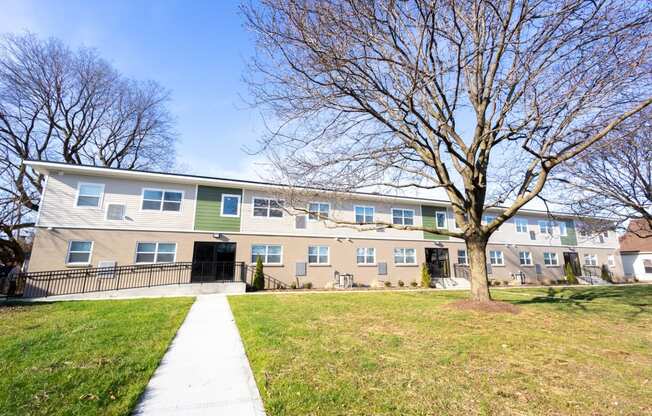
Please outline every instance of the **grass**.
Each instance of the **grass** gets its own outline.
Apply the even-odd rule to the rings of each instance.
[[[652,414],[652,286],[627,286],[562,289],[494,290],[493,297],[519,305],[520,314],[495,314],[454,310],[445,305],[467,295],[461,292],[411,291],[380,293],[304,294],[285,294],[229,298],[268,415],[633,415]]]
[[[153,299],[104,301],[82,301],[41,304],[26,304],[0,307],[0,415],[127,415],[133,408],[192,303],[192,298]]]

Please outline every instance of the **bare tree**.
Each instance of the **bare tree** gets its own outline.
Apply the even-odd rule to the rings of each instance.
[[[173,164],[175,139],[172,120],[166,106],[168,92],[154,82],[138,82],[124,78],[92,49],[71,50],[56,39],[42,40],[31,34],[17,36],[9,35],[0,39],[0,187],[0,246],[22,261],[24,254],[19,243],[20,232],[33,226],[45,178],[21,163],[25,159],[62,161],[71,164],[86,164],[130,169],[147,168],[167,169]]]
[[[443,189],[450,200],[460,231],[408,227],[465,239],[469,254],[472,298],[476,300],[489,300],[486,264],[487,240],[497,228],[542,191],[553,169],[579,155],[624,121],[652,103],[649,93],[652,70],[650,63],[650,4],[643,1],[604,0],[521,1],[383,0],[266,0],[242,6],[247,24],[257,40],[258,54],[252,61],[248,80],[255,101],[275,123],[261,145],[281,177],[292,185],[309,185],[345,191],[380,186],[395,188]],[[483,212],[495,206],[504,206],[503,212],[487,225],[482,222]]]
[[[564,166],[555,180],[564,185],[561,189],[564,194],[562,198],[575,214],[585,217],[597,217],[598,221],[586,221],[584,225],[587,232],[598,233],[608,228],[618,227],[626,230],[629,220],[640,220],[647,223],[647,230],[652,228],[652,114],[648,109],[639,113],[612,131],[607,139],[581,155],[575,161]],[[652,237],[646,232],[638,237]],[[636,233],[636,229],[629,228],[630,232]]]

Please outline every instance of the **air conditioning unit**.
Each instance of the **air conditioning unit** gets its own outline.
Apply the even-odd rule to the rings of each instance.
[[[126,210],[126,206],[123,204],[108,204],[107,211],[107,220],[124,220]]]
[[[115,278],[115,268],[118,263],[114,260],[105,260],[99,262],[98,265],[99,270],[98,271],[98,278]]]

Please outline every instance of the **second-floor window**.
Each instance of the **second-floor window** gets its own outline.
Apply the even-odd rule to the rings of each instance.
[[[265,217],[278,218],[283,217],[283,202],[277,200],[265,198],[253,198],[253,217]]]
[[[366,206],[354,206],[355,216],[355,222],[358,224],[369,224],[374,222],[374,208]]]
[[[357,264],[375,264],[375,248],[356,248],[356,258]]]
[[[76,204],[77,207],[100,207],[103,195],[104,189],[104,184],[80,183],[78,186],[78,190]]]
[[[457,263],[461,265],[468,265],[468,260],[467,251],[462,249],[457,251],[457,259],[458,259]]]
[[[144,189],[143,193],[142,210],[161,211],[166,211],[179,212],[181,209],[181,205],[183,197],[183,193],[179,191],[172,191],[153,189]]]
[[[558,260],[557,253],[549,252],[544,252],[543,255],[544,260],[544,264],[548,266],[557,266],[558,264]]]
[[[228,217],[240,217],[240,195],[222,194],[221,201],[221,216]]]
[[[436,228],[442,229],[446,229],[447,228],[446,221],[446,211],[436,211],[435,214]]]
[[[415,211],[411,209],[402,209],[392,208],[392,223],[396,225],[414,225],[414,217]]]
[[[540,233],[552,235],[553,233],[553,227],[551,222],[542,220],[538,222],[539,228]]]
[[[564,237],[568,235],[567,228],[567,226],[565,222],[562,221],[557,223],[560,231],[560,236],[564,236]]]
[[[519,259],[520,265],[525,266],[529,266],[533,264],[532,260],[532,256],[530,252],[525,251],[521,251],[520,253],[519,251]]]
[[[516,231],[520,233],[527,233],[528,231],[528,220],[523,218],[516,218],[515,221],[516,227]]]
[[[497,266],[504,265],[504,262],[503,255],[502,251],[494,250],[489,251],[490,257],[490,264],[493,265]]]
[[[309,212],[309,220],[323,220],[328,219],[329,215],[330,205],[327,203],[322,203],[314,202],[309,204],[308,210]]]

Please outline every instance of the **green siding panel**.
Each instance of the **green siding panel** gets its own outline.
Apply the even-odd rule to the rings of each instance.
[[[567,236],[561,236],[560,240],[562,245],[576,246],[577,244],[577,240],[576,231],[574,226],[574,222],[571,220],[565,220],[566,227],[567,231]]]
[[[195,217],[194,229],[204,231],[240,231],[241,217],[225,217],[221,216],[221,202],[222,194],[233,194],[241,196],[240,207],[240,213],[242,216],[242,190],[233,188],[223,188],[203,186],[198,186]]]
[[[421,206],[423,226],[427,228],[435,228],[435,213],[438,209],[440,210],[445,207]],[[423,238],[427,240],[448,240],[449,236],[423,231]]]

